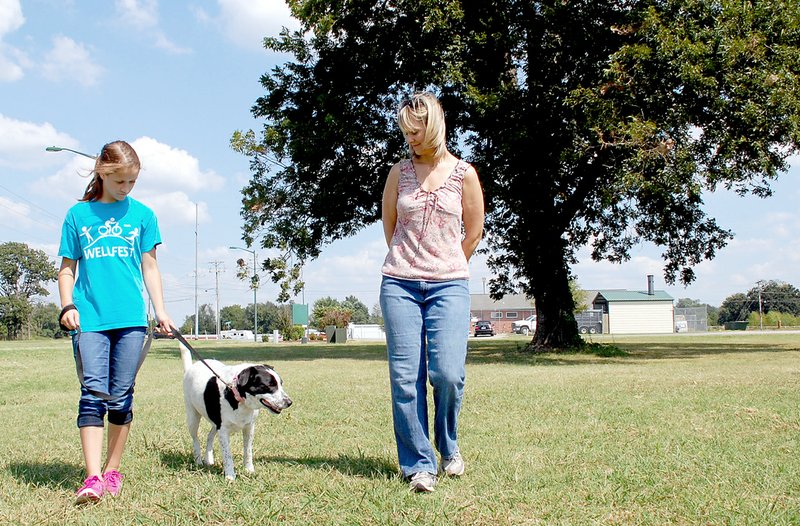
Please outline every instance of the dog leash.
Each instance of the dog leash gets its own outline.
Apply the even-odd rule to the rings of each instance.
[[[81,386],[86,389],[89,393],[98,398],[108,401],[114,399],[107,393],[89,388],[85,382],[80,347],[80,342],[81,330],[78,328],[68,332],[76,339],[76,372]],[[153,338],[153,331],[148,329],[148,336],[144,344],[134,375],[134,380],[149,351]],[[121,396],[124,396],[133,389],[133,383],[127,392]]]
[[[244,402],[244,398],[240,395],[236,386],[238,375],[230,382],[226,382],[205,360],[187,341],[177,328],[171,331],[173,337],[186,347],[197,360],[203,363],[212,373],[215,376],[229,389],[230,389],[236,401],[240,403]]]

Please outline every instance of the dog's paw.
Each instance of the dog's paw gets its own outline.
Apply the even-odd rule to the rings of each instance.
[[[251,465],[245,465],[244,468],[248,473],[254,473],[255,471],[254,465],[250,464]]]
[[[236,477],[235,474],[229,475],[226,474],[225,477],[226,481],[229,482],[235,482]]]
[[[205,465],[211,466],[214,465],[214,460],[215,462],[214,455],[212,454],[207,454],[204,461]]]

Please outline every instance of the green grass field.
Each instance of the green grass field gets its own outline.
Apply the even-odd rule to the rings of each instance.
[[[533,355],[520,352],[527,338],[470,339],[467,386],[460,424],[460,445],[468,466],[463,479],[442,481],[432,495],[411,494],[397,474],[385,352],[382,344],[260,344],[199,342],[197,349],[206,356],[228,361],[261,361],[277,367],[295,404],[280,417],[261,412],[254,445],[256,473],[249,476],[241,468],[241,437],[233,439],[238,481],[226,484],[220,467],[195,467],[184,420],[179,353],[173,341],[156,340],[137,382],[135,420],[124,462],[125,484],[121,497],[84,508],[73,506],[73,495],[84,475],[75,420],[78,390],[70,348],[67,341],[0,342],[0,524],[175,525],[307,524],[314,525],[456,524],[461,525],[662,525],[667,524],[800,525],[800,334],[736,334],[615,338],[612,342],[628,354],[604,358],[593,354]]]

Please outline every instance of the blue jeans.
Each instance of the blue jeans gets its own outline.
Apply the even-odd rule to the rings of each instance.
[[[104,427],[104,416],[108,413],[108,423],[119,425],[127,424],[132,420],[133,390],[137,370],[143,350],[143,345],[146,332],[145,327],[133,327],[94,332],[84,332],[73,335],[73,351],[76,362],[79,342],[84,382],[89,389],[110,394],[111,400],[107,401],[93,395],[82,385],[78,411],[77,424],[78,428],[87,426]]]
[[[465,363],[470,320],[470,298],[467,279],[436,282],[403,280],[384,276],[381,284],[380,303],[386,331],[394,428],[401,471],[406,478],[420,471],[437,473],[437,458],[429,436],[427,397],[427,380],[433,388],[435,445],[443,459],[449,459],[458,453],[457,426],[465,382]]]

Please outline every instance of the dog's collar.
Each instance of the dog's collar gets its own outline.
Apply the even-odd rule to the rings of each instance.
[[[226,385],[231,391],[234,396],[235,400],[239,403],[244,403],[244,398],[240,394],[236,386],[238,382],[238,374],[231,382]]]

